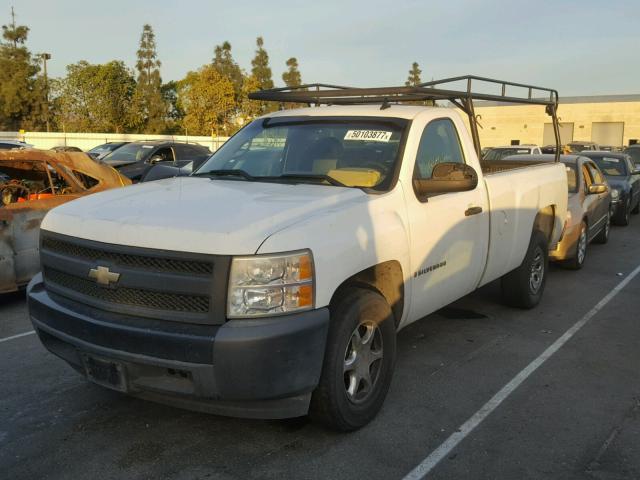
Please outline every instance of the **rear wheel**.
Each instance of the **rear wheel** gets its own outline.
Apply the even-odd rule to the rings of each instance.
[[[503,300],[509,305],[520,308],[529,309],[535,307],[539,302],[542,296],[546,282],[546,275],[548,267],[548,242],[546,237],[542,232],[535,230],[532,234],[527,252],[521,265],[501,278],[501,285]]]
[[[380,294],[366,289],[355,288],[340,299],[331,309],[331,319],[323,368],[319,385],[313,394],[309,413],[313,419],[333,429],[341,431],[353,431],[365,425],[374,418],[382,406],[390,385],[396,356],[396,335],[394,318],[388,303]]]
[[[587,230],[587,224],[583,221],[580,227],[580,232],[572,258],[568,259],[563,262],[564,267],[576,270],[581,269],[583,265],[586,258],[587,247],[588,243]]]

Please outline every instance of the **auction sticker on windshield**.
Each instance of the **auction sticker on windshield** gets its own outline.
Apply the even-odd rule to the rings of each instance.
[[[392,135],[392,131],[368,130],[348,130],[345,135],[344,140],[355,140],[366,141],[385,142],[389,142]]]

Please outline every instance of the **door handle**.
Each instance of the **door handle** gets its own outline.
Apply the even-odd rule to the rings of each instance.
[[[478,206],[473,206],[475,207],[469,207],[465,212],[465,216],[469,216],[478,214],[482,212],[483,211],[482,207]]]

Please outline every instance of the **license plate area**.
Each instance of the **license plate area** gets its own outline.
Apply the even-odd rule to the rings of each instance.
[[[110,360],[96,357],[86,354],[82,354],[86,374],[88,379],[95,383],[105,387],[123,392],[127,391],[123,365],[117,362]]]

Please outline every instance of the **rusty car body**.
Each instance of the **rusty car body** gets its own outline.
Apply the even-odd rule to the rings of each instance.
[[[0,151],[0,293],[15,291],[24,286],[39,270],[39,229],[41,221],[50,209],[85,195],[104,190],[131,184],[130,180],[116,172],[113,168],[97,163],[84,153],[59,152],[36,150],[15,150],[13,151]]]

